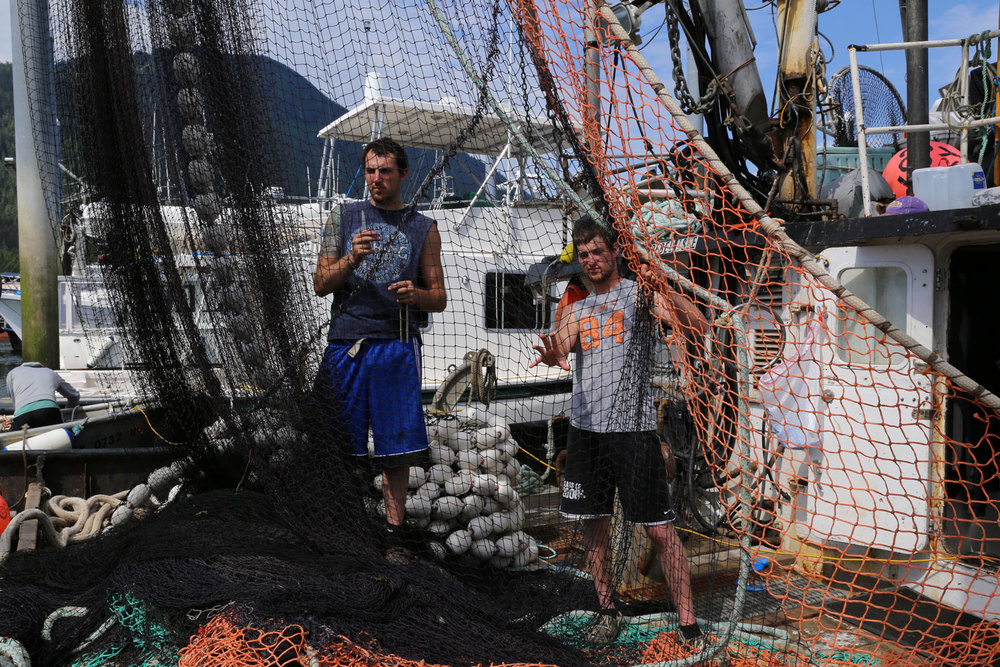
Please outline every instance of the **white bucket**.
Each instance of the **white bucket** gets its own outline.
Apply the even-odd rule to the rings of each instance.
[[[23,449],[30,451],[43,451],[66,450],[71,449],[72,440],[69,431],[64,428],[56,429],[18,441],[5,447],[5,451],[20,451]]]

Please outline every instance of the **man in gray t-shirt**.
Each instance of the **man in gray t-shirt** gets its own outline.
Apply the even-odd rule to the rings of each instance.
[[[617,490],[625,520],[643,525],[655,546],[680,618],[679,640],[686,643],[700,642],[702,634],[693,610],[689,567],[684,548],[673,526],[667,475],[656,431],[656,418],[651,396],[623,411],[614,405],[626,383],[647,382],[652,378],[623,378],[636,315],[639,285],[618,275],[617,248],[609,230],[587,216],[575,222],[573,234],[574,251],[584,274],[591,284],[591,294],[573,304],[553,333],[541,334],[542,346],[534,346],[541,356],[530,366],[542,363],[571,370],[566,356],[575,351],[574,386],[564,484],[560,509],[565,516],[583,520],[583,534],[590,570],[598,594],[601,616],[588,633],[588,640],[596,644],[608,644],[618,636],[621,615],[614,608],[614,588],[609,551],[610,520]],[[651,302],[655,316],[676,329],[701,336],[708,324],[694,305],[679,293],[655,294]],[[652,283],[647,265],[640,270],[645,283]]]

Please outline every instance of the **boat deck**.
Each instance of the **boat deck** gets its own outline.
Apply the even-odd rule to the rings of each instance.
[[[820,578],[812,579],[795,568],[795,558],[770,550],[757,548],[754,555],[768,557],[772,568],[780,568],[780,575],[760,579],[752,574],[737,621],[742,645],[751,646],[757,642],[772,653],[784,654],[781,664],[798,664],[794,658],[817,664],[836,658],[866,664],[895,664],[903,653],[909,667],[940,662],[913,650],[954,633],[956,627],[970,627],[980,619],[959,612],[943,613],[941,605],[900,587],[877,589],[860,596],[853,590]],[[683,531],[691,570],[697,617],[720,624],[713,630],[719,633],[732,616],[739,571],[741,549],[736,540]],[[526,517],[526,530],[553,553],[547,561],[585,571],[586,559],[576,523],[559,516],[557,491],[531,496]],[[656,613],[673,611],[670,594],[654,558],[651,563],[638,564],[624,576],[625,582],[619,591],[627,616],[648,618]],[[725,664],[717,658],[711,664]]]

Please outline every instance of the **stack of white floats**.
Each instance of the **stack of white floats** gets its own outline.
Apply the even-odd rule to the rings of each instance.
[[[448,556],[469,553],[500,568],[527,566],[538,559],[538,546],[534,539],[523,531],[525,508],[516,490],[521,478],[521,464],[515,459],[518,449],[506,423],[483,410],[470,407],[457,419],[444,419],[428,426],[430,468],[411,467],[406,511],[408,523],[428,531],[433,537],[429,546],[441,560]]]

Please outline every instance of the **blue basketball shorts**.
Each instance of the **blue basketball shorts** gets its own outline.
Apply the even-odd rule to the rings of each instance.
[[[334,341],[327,345],[320,371],[320,381],[329,382],[343,422],[346,426],[350,453],[359,456],[368,456],[368,433],[370,427],[374,444],[374,456],[389,466],[414,464],[428,448],[425,423],[421,400],[420,344],[415,339],[405,343],[395,339],[365,339],[351,357],[356,341]]]

